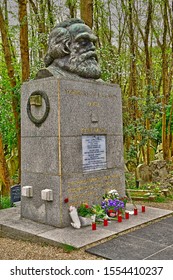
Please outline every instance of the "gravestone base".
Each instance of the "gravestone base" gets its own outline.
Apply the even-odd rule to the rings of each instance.
[[[21,201],[21,217],[22,217],[57,227],[65,227],[70,225],[69,209],[70,205],[78,207],[80,203],[86,202],[91,205],[101,203],[104,193],[112,189],[116,189],[122,197],[125,193],[122,124],[122,109],[120,88],[116,85],[112,85],[101,82],[83,79],[77,80],[73,80],[52,77],[43,79],[30,81],[24,84],[22,90],[21,119],[22,123],[21,130],[21,145],[22,149],[21,154],[21,184],[23,189]],[[28,189],[31,190],[31,195],[26,195]]]

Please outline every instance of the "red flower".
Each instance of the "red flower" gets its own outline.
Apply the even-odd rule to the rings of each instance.
[[[85,208],[89,208],[89,205],[87,204],[85,204]]]
[[[110,216],[111,217],[115,217],[116,215],[116,213],[112,213],[111,211]]]

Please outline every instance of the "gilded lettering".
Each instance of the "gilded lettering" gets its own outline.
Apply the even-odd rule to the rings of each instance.
[[[100,107],[100,103],[98,102],[88,102],[88,106],[91,107]]]

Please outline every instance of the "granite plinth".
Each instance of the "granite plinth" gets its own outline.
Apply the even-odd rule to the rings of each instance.
[[[21,167],[22,187],[27,186],[33,186],[33,197],[22,197],[21,202],[21,217],[58,227],[70,226],[69,211],[69,205],[77,206],[84,201],[90,204],[100,204],[103,194],[112,189],[117,189],[121,197],[125,195],[124,161],[123,156],[122,115],[121,93],[118,86],[90,80],[71,80],[63,78],[58,79],[53,77],[30,81],[23,85],[21,105]],[[100,135],[105,137],[106,147],[104,152],[106,155],[106,168],[98,170],[84,171],[82,151],[82,135],[92,136],[93,135]],[[28,103],[33,92],[44,92],[49,100],[49,112],[47,117],[42,124],[38,125],[28,116]],[[34,119],[40,120],[44,115],[47,105],[44,97],[41,103],[34,106],[34,97],[29,107]],[[46,201],[41,200],[41,192],[46,189],[52,190],[54,200]],[[100,154],[100,159],[96,159],[97,162],[102,159]],[[63,202],[68,198],[68,203]]]

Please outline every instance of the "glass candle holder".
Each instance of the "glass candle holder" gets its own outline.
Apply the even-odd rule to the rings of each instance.
[[[96,230],[96,223],[92,223],[92,230]]]
[[[129,219],[129,212],[125,212],[125,219]]]
[[[120,215],[118,215],[118,222],[122,222],[122,216]]]

